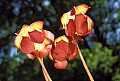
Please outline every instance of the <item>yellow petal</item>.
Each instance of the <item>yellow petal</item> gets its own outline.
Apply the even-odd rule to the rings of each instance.
[[[45,38],[43,42],[43,43],[47,45],[50,44],[51,44],[52,41],[49,39]]]
[[[43,42],[44,43],[38,44],[40,43],[34,43],[35,49],[37,51],[43,50],[47,44],[48,45],[51,44],[52,41],[46,38],[45,38]]]
[[[61,18],[61,22],[63,26],[63,29],[66,29],[66,25],[68,24],[69,20],[69,15],[65,13],[64,13],[62,17]]]
[[[79,13],[85,14],[90,7],[85,4],[80,4],[82,5],[79,5],[73,8],[75,8],[75,15],[81,14]]]
[[[22,38],[22,36],[17,36],[14,41],[15,46],[16,46],[19,50],[21,46],[20,45]]]
[[[45,44],[44,43],[38,44],[40,43],[34,43],[35,49],[36,51],[43,50],[45,48]]]
[[[56,47],[56,42],[58,42],[62,40],[66,42],[69,42],[69,40],[64,34],[63,36],[59,36],[59,37],[55,39],[54,44]]]
[[[28,25],[23,25],[21,30],[20,31],[18,35],[23,36],[28,36],[28,32],[30,28]]]
[[[88,28],[88,30],[92,30],[93,26],[94,26],[94,23],[91,18],[87,16]]]
[[[30,30],[28,31],[32,31],[37,30],[41,32],[42,28],[43,28],[44,22],[42,21],[36,21],[38,22],[33,22],[30,26]]]
[[[53,57],[51,51],[48,55],[49,59],[54,62],[55,61]]]

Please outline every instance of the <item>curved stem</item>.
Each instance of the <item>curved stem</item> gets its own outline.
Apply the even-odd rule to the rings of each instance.
[[[42,71],[44,75],[45,80],[48,81],[50,80],[48,79],[46,74],[43,68],[42,67]],[[43,59],[40,59],[42,62],[43,64]]]
[[[88,68],[86,63],[80,50],[78,45],[77,45],[80,58],[85,69],[87,73],[90,80],[90,81],[94,81],[94,80]]]
[[[42,69],[44,76],[45,80],[48,81],[49,81],[43,69]]]
[[[52,81],[52,80],[49,75],[45,67],[43,62],[43,58],[40,59],[39,57],[38,59],[42,67],[43,73],[46,81]]]

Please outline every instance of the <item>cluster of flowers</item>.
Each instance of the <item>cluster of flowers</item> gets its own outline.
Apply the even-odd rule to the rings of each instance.
[[[33,59],[37,57],[40,58],[42,58],[48,55],[50,59],[54,62],[54,66],[58,69],[65,69],[67,67],[68,63],[66,59],[69,58],[67,59],[73,60],[76,56],[78,53],[78,49],[76,39],[80,40],[80,41],[84,42],[84,40],[79,36],[85,36],[91,33],[92,32],[92,28],[94,24],[91,18],[86,15],[85,14],[89,8],[87,5],[83,4],[81,5],[75,6],[69,12],[62,14],[64,15],[61,18],[62,27],[61,25],[60,30],[65,29],[66,36],[61,36],[57,38],[54,41],[54,33],[53,35],[50,31],[44,30],[43,29],[44,22],[42,21],[38,21],[33,23],[29,26],[27,25],[23,25],[22,29],[17,33],[16,32],[17,37],[15,38],[14,43],[17,48],[24,53],[31,59]]]

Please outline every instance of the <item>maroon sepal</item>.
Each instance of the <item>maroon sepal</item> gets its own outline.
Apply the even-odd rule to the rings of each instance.
[[[34,42],[38,43],[42,43],[44,41],[44,37],[43,33],[36,30],[35,31],[29,32],[30,39]]]
[[[23,37],[20,45],[21,45],[21,51],[24,53],[29,54],[34,51],[35,51],[34,43],[28,38],[30,37]]]
[[[71,37],[72,36],[76,35],[75,34],[76,29],[74,21],[71,19],[70,18],[68,25],[67,23],[67,28],[65,30],[66,35]]]
[[[76,32],[82,36],[82,34],[84,34],[88,32],[88,28],[87,17],[86,17],[82,14],[77,15],[75,17],[75,21],[74,19],[76,26]]]

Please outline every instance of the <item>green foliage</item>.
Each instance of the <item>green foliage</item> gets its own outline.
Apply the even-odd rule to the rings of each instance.
[[[117,56],[113,56],[112,53],[112,49],[110,49],[106,47],[102,47],[101,43],[94,43],[94,48],[92,50],[84,49],[81,50],[86,59],[87,64],[91,71],[95,71],[93,70],[99,69],[103,71],[104,73],[108,73],[112,72],[112,66],[117,60]]]
[[[120,68],[119,68],[117,69],[116,70],[116,71],[112,78],[113,81],[120,81]]]
[[[14,77],[15,76],[13,76],[15,72],[18,72],[18,68],[20,65],[21,64],[17,61],[13,59],[12,61],[11,59],[8,65],[9,70],[8,68],[7,71],[8,75],[9,73],[8,78],[8,80],[11,81],[13,81]]]

